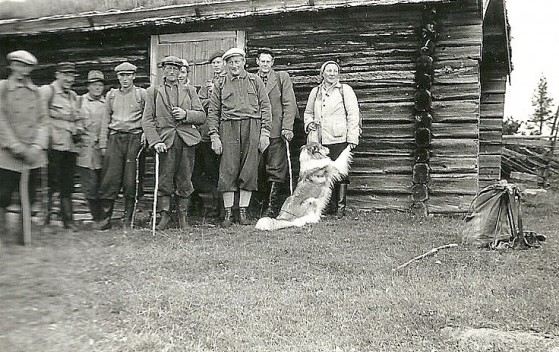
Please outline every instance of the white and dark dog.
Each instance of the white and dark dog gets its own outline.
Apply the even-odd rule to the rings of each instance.
[[[293,194],[286,199],[276,220],[268,217],[260,218],[256,225],[256,229],[263,230],[274,230],[291,227],[301,227],[308,223],[317,223],[331,196],[333,184],[348,174],[352,157],[349,146],[342,152],[336,160],[332,161],[328,155],[329,149],[317,143],[310,143],[302,147],[300,155],[300,174],[298,183]]]

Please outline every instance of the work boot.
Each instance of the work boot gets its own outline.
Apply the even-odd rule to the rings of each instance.
[[[161,217],[159,222],[156,227],[156,230],[162,231],[167,229],[170,227],[171,219],[170,215],[171,201],[171,196],[158,196],[158,206]]]
[[[65,197],[61,199],[61,205],[62,219],[64,227],[65,228],[71,230],[72,232],[76,232],[80,229],[75,225],[73,218],[73,206],[71,198]]]
[[[132,226],[132,221],[135,205],[135,199],[133,198],[125,198],[125,202],[123,222],[123,229],[130,229]]]
[[[346,184],[340,184],[339,186],[338,199],[338,204],[337,202],[338,207],[337,216],[340,218],[345,216],[346,210],[347,189],[348,185]]]
[[[112,227],[111,220],[113,212],[114,200],[110,199],[103,199],[99,201],[100,203],[100,220],[95,226],[94,224],[94,229],[104,231],[109,229]]]
[[[91,217],[92,215],[92,220],[94,223],[93,228],[99,221],[99,212],[98,201],[94,199],[87,199],[88,205],[90,211]]]
[[[3,235],[7,233],[7,218],[6,214],[7,212],[6,208],[0,207],[0,235]]]
[[[338,200],[339,184],[335,183],[332,188],[331,195],[329,201],[325,210],[325,214],[330,215],[337,215],[338,209]]]
[[[183,230],[187,229],[189,226],[187,220],[189,201],[189,197],[178,197],[178,212],[179,228]]]
[[[232,208],[228,207],[230,208],[224,208],[224,219],[222,223],[222,227],[230,227],[233,223],[233,219]]]
[[[247,217],[247,208],[245,207],[240,207],[239,210],[239,216],[238,223],[241,225],[250,225],[250,222]]]
[[[280,188],[280,183],[276,182],[270,182],[269,193],[267,205],[265,210],[262,215],[262,217],[267,217],[274,218],[278,216],[279,210],[279,202],[278,195]]]

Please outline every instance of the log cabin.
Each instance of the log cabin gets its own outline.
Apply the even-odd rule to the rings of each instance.
[[[359,100],[362,118],[362,133],[360,143],[355,152],[349,187],[349,207],[362,210],[387,209],[416,212],[424,215],[466,212],[473,198],[480,188],[500,179],[501,138],[506,80],[512,70],[508,22],[504,0],[218,0],[156,8],[75,14],[31,19],[0,20],[0,77],[7,77],[5,54],[13,50],[26,49],[35,54],[41,64],[32,74],[35,84],[46,84],[52,80],[56,62],[76,61],[79,73],[74,89],[84,94],[87,72],[92,69],[102,70],[108,78],[108,86],[118,86],[113,68],[125,60],[138,66],[136,85],[146,87],[160,79],[157,63],[163,56],[171,54],[187,59],[191,65],[189,76],[194,85],[201,86],[211,74],[208,55],[215,50],[239,47],[247,50],[249,71],[256,70],[255,53],[261,47],[272,47],[276,54],[275,69],[289,72],[293,80],[301,116],[310,90],[319,83],[318,70],[325,60],[336,60],[341,65],[341,80],[354,88]],[[304,134],[299,120],[296,132],[298,144],[304,143]],[[292,155],[297,155],[297,146],[294,142]]]

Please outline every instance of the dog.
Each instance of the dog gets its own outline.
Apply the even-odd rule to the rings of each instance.
[[[300,173],[299,180],[293,194],[286,199],[276,219],[266,217],[259,219],[256,225],[256,229],[268,231],[291,227],[301,227],[306,224],[319,222],[321,214],[327,205],[332,193],[332,188],[335,182],[348,175],[352,158],[351,150],[349,146],[343,151],[335,161],[330,160],[328,148],[316,143],[309,143],[301,148],[300,159]]]

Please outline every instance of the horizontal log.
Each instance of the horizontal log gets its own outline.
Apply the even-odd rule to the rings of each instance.
[[[359,177],[354,177],[350,179],[351,183],[351,189],[361,191],[373,191],[377,194],[404,193],[411,193],[411,187],[413,184],[411,175],[385,174],[377,174],[373,175],[359,175]]]
[[[504,115],[504,103],[486,103],[480,105],[480,114],[482,117],[491,118],[498,118],[503,119]]]
[[[455,123],[457,122],[447,123],[435,122],[432,124],[431,131],[434,139],[439,138],[467,138],[478,139],[478,123],[474,122],[464,123]]]
[[[426,202],[427,207],[429,214],[442,214],[463,213],[467,213],[469,209],[471,203],[475,195],[464,195],[458,194],[454,195],[448,194],[442,194],[440,195],[432,194]]]
[[[477,155],[478,151],[478,144],[477,140],[473,139],[433,139],[431,144],[432,150],[434,156],[468,156]]]
[[[362,157],[359,155],[354,155],[354,159],[351,168],[352,175],[356,175],[385,174],[410,174],[414,163],[414,159],[411,155],[401,156],[384,156],[380,155],[378,156]]]
[[[486,167],[495,166],[500,167],[501,161],[501,156],[500,154],[494,155],[490,155],[480,154],[479,157],[479,163],[480,167]]]
[[[479,125],[480,131],[496,131],[500,133],[498,134],[502,134],[502,131],[503,121],[501,117],[494,118],[485,116],[482,114]]]
[[[453,194],[476,195],[478,188],[478,177],[477,173],[471,174],[451,174],[453,175],[431,173],[429,185],[430,195]]]
[[[433,114],[434,122],[466,121],[478,121],[480,105],[476,98],[476,100],[456,101],[437,101],[433,102]]]
[[[479,153],[482,154],[500,154],[502,149],[502,147],[501,143],[488,143],[484,141],[480,141],[479,149]]]
[[[463,156],[459,157],[451,157],[431,156],[429,163],[432,173],[440,174],[447,173],[476,173],[478,169],[478,160],[477,155],[466,157]]]
[[[542,138],[530,136],[503,136],[503,141],[501,142],[505,145],[520,146],[525,146],[544,147],[546,148],[551,146],[552,142],[544,137]]]
[[[412,201],[410,194],[383,194],[361,193],[353,193],[349,192],[348,201],[348,206],[364,210],[385,210],[408,211],[411,209]]]

